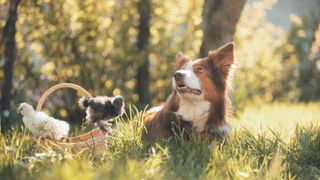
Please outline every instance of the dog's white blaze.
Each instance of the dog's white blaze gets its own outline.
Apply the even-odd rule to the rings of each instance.
[[[182,97],[181,96],[179,104],[179,108],[177,112],[176,113],[181,116],[182,116],[183,120],[187,121],[192,123],[192,125],[196,130],[197,132],[201,132],[205,130],[205,125],[208,119],[210,104],[208,101],[203,100],[197,101],[199,100],[193,100],[188,98]]]
[[[197,132],[201,132],[205,130],[205,125],[208,119],[210,104],[210,102],[204,100],[204,96],[203,94],[199,95],[189,94],[188,93],[184,94],[179,94],[178,92],[178,94],[180,98],[178,111],[176,113],[182,117],[185,121],[191,122],[193,127],[195,128]],[[201,90],[200,82],[199,80],[193,71],[192,64],[192,62],[187,62],[180,70],[176,71],[184,74],[185,78],[185,82],[186,86],[193,89],[197,89]],[[176,87],[176,83],[174,79],[173,80],[173,87],[177,88]]]
[[[185,64],[182,68],[183,69],[181,69],[175,72],[179,72],[185,75],[185,82],[188,87],[194,89],[199,89],[201,88],[200,83],[197,77],[193,71],[192,64],[192,62],[189,62]]]

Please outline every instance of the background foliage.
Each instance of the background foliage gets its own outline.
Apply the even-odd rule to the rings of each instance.
[[[108,140],[108,149],[104,155],[97,155],[93,152],[72,154],[66,150],[56,151],[49,150],[39,152],[37,148],[40,144],[23,126],[16,126],[5,134],[0,134],[0,174],[2,179],[91,179],[109,178],[114,179],[223,179],[227,177],[231,179],[319,179],[320,175],[320,131],[319,127],[320,107],[319,102],[305,103],[320,100],[320,15],[318,11],[304,17],[290,16],[291,24],[288,32],[268,22],[266,12],[277,2],[273,0],[262,0],[246,3],[234,36],[237,56],[237,67],[233,81],[233,101],[237,113],[231,121],[233,128],[228,143],[219,145],[214,142],[208,146],[207,142],[201,141],[195,134],[189,142],[176,137],[153,144],[141,143],[141,133],[142,125],[141,112],[130,105],[123,117],[116,120],[113,132]],[[193,59],[199,57],[199,51],[204,34],[201,25],[203,4],[196,0],[185,1],[181,0],[144,0],[152,3],[150,26],[150,38],[146,51],[141,51],[137,48],[139,19],[138,0],[22,0],[18,10],[17,32],[16,36],[17,50],[13,81],[10,121],[21,122],[21,117],[16,114],[15,109],[20,102],[27,101],[35,105],[44,91],[53,85],[63,82],[72,82],[82,86],[94,95],[124,95],[127,104],[134,104],[141,108],[136,90],[136,70],[142,63],[147,52],[150,61],[152,105],[164,101],[171,91],[172,64],[176,53],[182,51]],[[45,104],[45,111],[59,118],[79,123],[83,115],[76,102],[78,97],[72,90],[62,90],[49,97]],[[9,1],[0,0],[0,32],[4,29],[8,15]],[[0,41],[0,87],[4,86],[4,67],[5,63],[4,44]],[[69,135],[80,134],[83,129],[74,129]],[[4,34],[0,34],[0,39],[4,39]]]
[[[128,103],[138,104],[138,97],[134,89],[136,84],[135,71],[142,62],[143,54],[136,49],[138,17],[136,5],[138,1],[120,0],[75,1],[49,0],[34,0],[32,1],[22,1],[19,10],[16,39],[17,43],[17,59],[14,70],[15,71],[12,106],[16,107],[19,102],[26,101],[36,103],[42,93],[52,85],[62,82],[72,82],[82,86],[94,95],[123,95]],[[320,16],[317,11],[307,17],[302,18],[291,15],[292,24],[288,33],[267,21],[266,12],[277,2],[264,0],[246,4],[240,20],[237,26],[235,37],[237,56],[237,68],[234,79],[233,97],[236,107],[240,112],[246,105],[278,101],[314,101],[320,98],[320,85],[319,51],[310,60],[309,55],[312,44],[315,40],[315,32],[319,23]],[[152,104],[156,104],[164,100],[170,93],[172,66],[175,54],[180,50],[194,59],[198,57],[203,34],[201,28],[201,14],[202,4],[195,0],[185,1],[167,1],[153,0],[152,5],[152,12],[150,26],[151,39],[148,48],[150,63]],[[76,94],[70,90],[58,92],[47,101],[46,105],[52,113],[61,118],[77,119],[78,110],[76,102]],[[7,15],[8,2],[3,0],[0,3],[0,31],[4,26]],[[3,55],[0,54],[0,68],[3,64]],[[4,75],[0,70],[0,80]]]

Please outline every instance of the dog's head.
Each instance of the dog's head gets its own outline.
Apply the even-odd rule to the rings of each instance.
[[[175,71],[173,75],[173,88],[178,94],[181,98],[189,98],[195,100],[206,100],[212,102],[214,102],[219,96],[223,96],[223,94],[228,87],[227,87],[231,78],[233,66],[235,62],[234,57],[234,44],[235,43],[231,42],[215,50],[209,52],[207,57],[199,59],[193,61],[187,56],[181,53],[176,54],[176,58]]]

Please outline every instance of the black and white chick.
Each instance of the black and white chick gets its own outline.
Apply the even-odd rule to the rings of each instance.
[[[97,126],[102,130],[109,133],[111,132],[110,124],[109,122],[116,118],[120,116],[124,113],[124,100],[122,96],[109,97],[107,96],[95,96],[97,97],[90,98],[84,97],[80,98],[79,103],[80,108],[86,110],[86,122],[93,124]]]

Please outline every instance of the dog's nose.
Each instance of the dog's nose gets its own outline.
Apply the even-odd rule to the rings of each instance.
[[[184,78],[184,74],[180,72],[175,72],[174,74],[174,78],[177,80],[179,80],[183,78]]]

